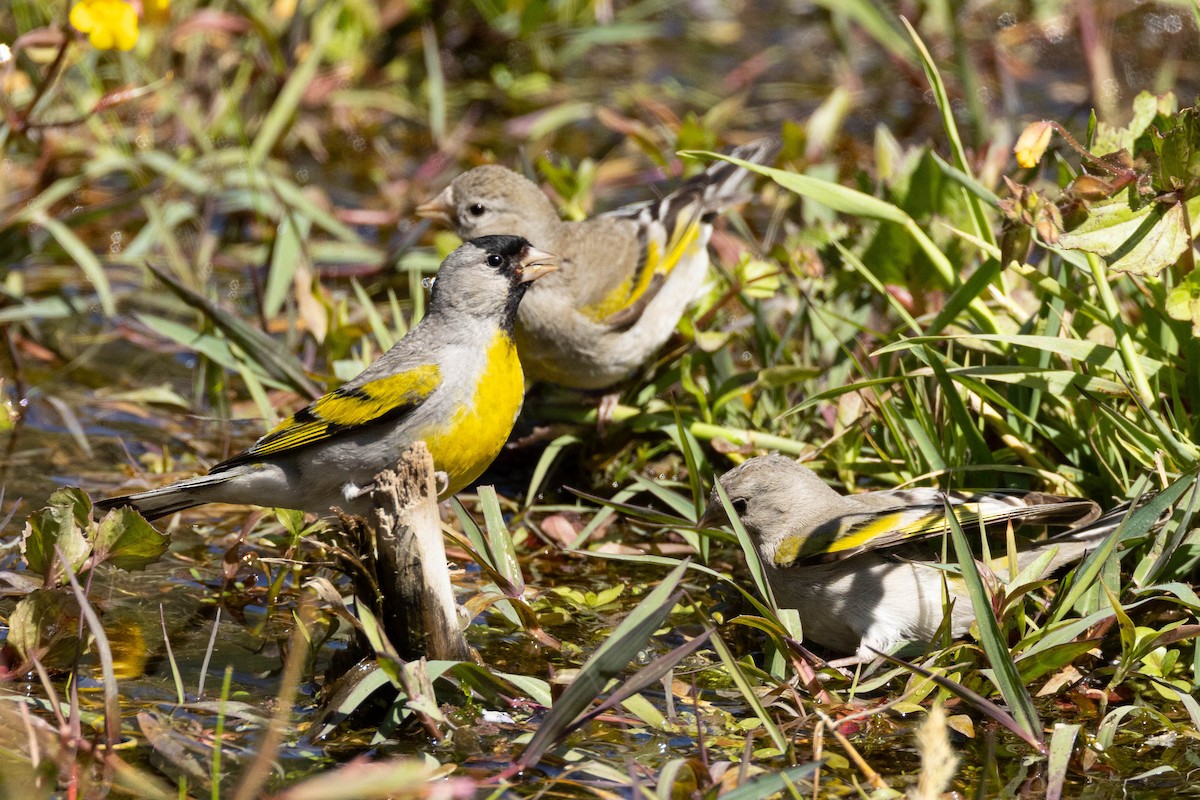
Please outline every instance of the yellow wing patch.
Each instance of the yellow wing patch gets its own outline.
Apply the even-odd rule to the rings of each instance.
[[[835,553],[875,546],[885,543],[894,543],[902,539],[920,537],[935,531],[940,531],[946,526],[945,515],[941,510],[925,514],[915,519],[904,519],[912,516],[912,512],[897,512],[883,515],[837,539],[826,552]],[[965,504],[955,508],[960,518],[977,513],[977,507],[973,504]]]
[[[805,534],[788,537],[780,545],[774,558],[776,566],[785,567],[800,561],[822,557],[844,557],[866,550],[893,546],[906,540],[924,538],[947,529],[945,514],[941,509],[918,514],[917,509],[906,509],[871,517],[864,522],[861,516],[835,519]],[[954,510],[962,525],[977,524],[981,508],[979,504],[969,502],[955,505]],[[1006,514],[984,515],[984,524],[1010,516]]]
[[[631,278],[624,280],[597,303],[582,308],[581,312],[594,320],[603,320],[635,304],[654,283],[656,276],[669,274],[693,247],[699,237],[701,226],[699,222],[692,222],[684,226],[677,227],[663,255],[661,244],[656,240],[650,239],[646,245],[645,260],[636,274],[636,282]]]
[[[434,391],[441,382],[440,369],[435,365],[428,363],[397,374],[382,377],[355,388],[341,387],[320,398],[283,421],[246,451],[214,467],[215,471],[262,457],[284,453],[328,438],[342,431],[397,417],[409,412]]]

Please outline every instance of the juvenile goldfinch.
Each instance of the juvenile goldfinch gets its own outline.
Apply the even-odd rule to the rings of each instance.
[[[660,200],[634,204],[579,222],[562,221],[548,198],[535,184],[503,166],[479,166],[457,177],[440,195],[416,208],[418,215],[445,223],[464,239],[491,233],[512,232],[561,256],[561,271],[531,288],[517,315],[516,343],[527,377],[580,389],[604,389],[628,377],[658,351],[700,289],[709,263],[707,248],[715,215],[739,199],[739,188],[750,173],[728,162],[717,162]],[[762,140],[731,151],[735,157],[758,163],[770,159],[778,147],[774,141]]]
[[[327,515],[334,506],[359,515],[370,509],[369,490],[375,474],[394,465],[403,448],[422,439],[432,453],[435,469],[447,476],[442,498],[454,494],[476,479],[500,451],[520,410],[524,392],[523,377],[512,336],[517,309],[530,282],[556,270],[557,258],[516,236],[484,236],[465,243],[447,257],[438,270],[426,316],[410,332],[357,377],[290,416],[245,451],[213,467],[209,474],[157,489],[100,501],[99,509],[130,505],[151,519],[204,503],[219,502],[300,509]]]
[[[967,535],[977,534],[981,518],[987,531],[1000,533],[992,547],[991,570],[1003,580],[1009,580],[1004,531],[1007,525],[1069,526],[1067,530],[1047,539],[1018,545],[1018,572],[1052,549],[1057,550],[1036,578],[1043,578],[1064,566],[1079,560],[1119,524],[1128,506],[1119,507],[1101,516],[1099,507],[1091,501],[1036,493],[1009,492],[963,493],[924,488],[872,492],[843,496],[824,483],[815,473],[786,457],[770,455],[753,458],[724,474],[719,480],[755,547],[778,606],[797,609],[805,637],[839,653],[853,653],[865,663],[908,642],[930,642],[944,620],[943,585],[953,605],[950,633],[957,638],[965,634],[976,618],[963,579],[934,565],[941,561],[942,533],[948,530],[943,500],[949,500]],[[715,489],[699,526],[708,527],[729,522]]]

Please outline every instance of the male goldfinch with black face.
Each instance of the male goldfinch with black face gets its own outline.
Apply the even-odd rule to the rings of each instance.
[[[738,199],[741,186],[749,174],[744,168],[720,161],[661,199],[635,204],[579,222],[562,221],[548,198],[533,182],[500,165],[479,166],[457,177],[439,196],[417,208],[418,215],[449,224],[462,239],[502,232],[515,233],[560,256],[560,272],[531,288],[518,313],[516,342],[528,378],[583,389],[604,389],[628,377],[658,351],[700,289],[709,263],[707,248],[715,216]],[[734,149],[730,155],[759,164],[775,155],[777,143],[765,140]]]
[[[518,236],[494,235],[472,239],[449,255],[439,268],[426,316],[402,339],[354,379],[292,415],[243,452],[215,466],[209,474],[145,492],[103,500],[97,507],[132,506],[151,519],[204,503],[216,502],[302,509],[327,516],[333,506],[360,515],[370,508],[368,492],[375,474],[394,467],[403,448],[422,439],[431,452],[436,470],[446,476],[442,497],[449,497],[474,481],[498,454],[511,430],[523,402],[524,379],[512,336],[517,309],[531,282],[557,269],[558,259]]]
[[[908,642],[931,642],[944,620],[943,586],[953,604],[949,632],[959,638],[976,619],[964,581],[955,574],[939,568],[947,500],[968,535],[977,534],[980,525],[999,536],[992,545],[993,558],[987,566],[1002,580],[1010,580],[1004,532],[1008,524],[1069,527],[1048,539],[1018,543],[1017,568],[1020,573],[1048,552],[1055,552],[1029,580],[1039,580],[1080,559],[1118,526],[1128,509],[1128,503],[1101,516],[1099,507],[1091,501],[1036,493],[1012,492],[960,493],[927,488],[867,492],[843,496],[823,482],[814,472],[781,455],[755,457],[724,474],[719,480],[755,548],[778,606],[798,610],[805,639],[867,662]],[[709,527],[729,521],[715,488],[700,526]]]

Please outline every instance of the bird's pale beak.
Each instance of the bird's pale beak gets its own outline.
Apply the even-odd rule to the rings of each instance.
[[[524,252],[517,271],[521,283],[525,283],[535,280],[558,269],[560,264],[560,258],[554,255],[530,246]]]
[[[432,199],[421,204],[414,210],[418,217],[434,220],[448,226],[454,226],[453,211],[453,197],[451,187],[448,187]]]
[[[719,500],[709,503],[703,514],[697,523],[697,528],[704,529],[718,528],[729,523],[729,519],[725,509]]]

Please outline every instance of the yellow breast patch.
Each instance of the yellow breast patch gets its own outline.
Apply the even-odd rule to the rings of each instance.
[[[524,390],[524,380],[514,343],[507,333],[499,331],[488,346],[484,367],[469,403],[456,412],[448,424],[424,432],[415,438],[423,439],[431,452],[436,469],[449,475],[449,485],[440,497],[449,497],[474,481],[494,459],[504,445],[522,405]]]

